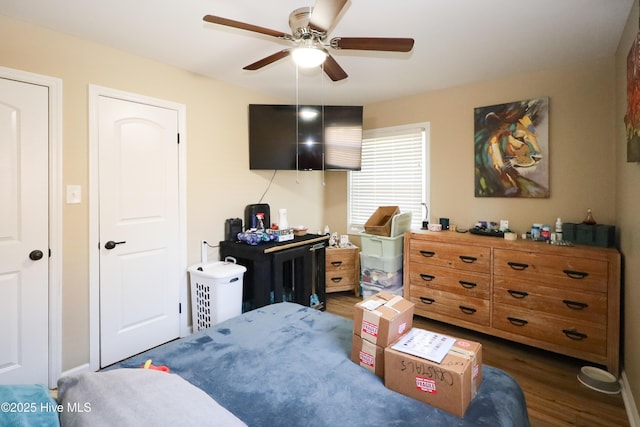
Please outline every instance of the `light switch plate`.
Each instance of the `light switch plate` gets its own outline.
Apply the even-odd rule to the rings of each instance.
[[[81,186],[79,185],[67,185],[66,198],[67,205],[68,204],[77,204],[81,203]]]

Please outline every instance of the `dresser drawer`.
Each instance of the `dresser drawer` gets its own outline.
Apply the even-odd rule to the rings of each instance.
[[[486,299],[490,299],[490,275],[486,273],[478,273],[419,263],[412,263],[410,266],[410,283],[415,286],[433,290],[440,290],[478,298]]]
[[[327,272],[330,271],[353,270],[355,267],[358,254],[357,250],[355,251],[342,251],[339,249],[332,249],[326,251],[326,258],[325,267]]]
[[[355,277],[355,271],[352,267],[352,269],[345,269],[329,271],[325,271],[325,282],[327,288],[344,287],[349,287],[353,288],[356,282]]]
[[[494,275],[521,280],[529,280],[543,282],[557,286],[590,291],[607,292],[608,266],[606,261],[566,256],[558,256],[542,253],[500,249],[494,249]]]
[[[580,321],[574,318],[569,318],[544,314],[499,303],[493,303],[493,327],[505,331],[522,336],[549,343],[553,345],[588,353],[602,355],[606,355],[606,325],[596,325],[592,323]]]
[[[415,305],[416,314],[422,315],[428,317],[434,313],[475,323],[479,325],[488,326],[490,322],[490,301],[485,299],[469,297],[453,293],[427,289],[419,286],[410,285],[410,299]]]
[[[507,279],[503,277],[494,277],[494,303],[500,303],[545,313],[602,325],[606,324],[607,316],[607,297],[605,293],[582,291],[544,286],[532,281]]]
[[[487,247],[452,244],[411,239],[409,246],[410,263],[421,263],[484,273],[490,273],[491,267],[491,249]]]

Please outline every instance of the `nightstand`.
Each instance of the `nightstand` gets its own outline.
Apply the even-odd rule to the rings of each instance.
[[[353,290],[356,296],[360,294],[359,290],[360,282],[359,278],[360,270],[359,247],[352,245],[345,247],[326,247],[325,284],[327,293],[342,291]]]

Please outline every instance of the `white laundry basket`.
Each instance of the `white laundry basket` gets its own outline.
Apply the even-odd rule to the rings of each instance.
[[[236,264],[236,259],[227,256],[224,261],[193,265],[187,269],[190,275],[191,289],[192,323],[194,332],[202,330],[215,325],[223,321],[241,314],[242,310],[243,282],[243,277],[246,267]]]

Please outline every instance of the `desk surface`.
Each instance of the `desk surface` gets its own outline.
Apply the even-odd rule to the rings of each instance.
[[[303,236],[295,236],[293,240],[272,244],[269,248],[265,248],[264,253],[269,253],[300,246],[329,240],[330,236],[328,235],[324,235],[308,234]]]
[[[328,240],[331,236],[327,235],[307,234],[303,236],[295,236],[293,240],[281,242],[270,242],[260,243],[257,245],[250,245],[244,242],[237,241],[235,242],[226,242],[233,244],[241,245],[245,248],[252,250],[259,251],[266,254],[271,253],[304,245],[311,244]]]

